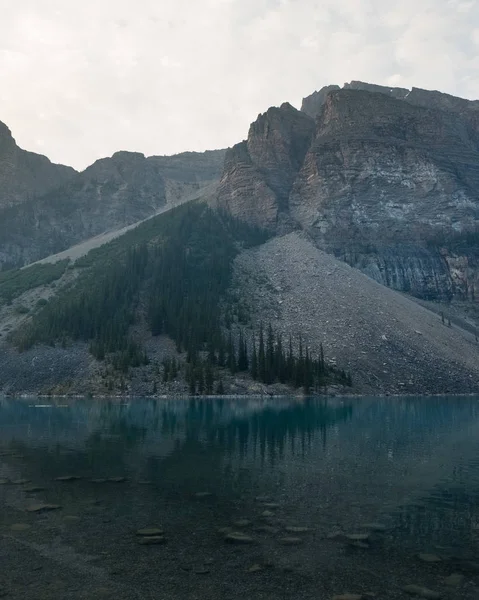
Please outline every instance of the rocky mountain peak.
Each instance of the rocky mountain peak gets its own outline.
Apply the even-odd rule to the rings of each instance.
[[[247,140],[235,146],[227,152],[223,174],[218,191],[218,203],[240,217],[259,225],[263,225],[269,228],[276,228],[280,214],[286,210],[289,192],[311,142],[314,131],[314,121],[308,116],[294,108],[287,102],[278,107],[273,107],[261,115],[251,124]]]
[[[318,246],[360,268],[382,283],[424,297],[479,296],[479,275],[473,276],[476,255],[457,257],[447,239],[468,239],[479,230],[479,103],[428,90],[394,88],[353,81],[343,87],[329,86],[304,99],[300,119],[292,107],[269,109],[251,125],[247,141],[238,146],[228,155],[218,197],[218,202],[240,217],[278,232],[284,231],[283,223],[306,230]]]
[[[0,208],[14,205],[23,201],[46,193],[55,187],[64,183],[73,177],[76,171],[70,167],[53,164],[45,156],[25,151],[18,147],[10,130],[4,123],[0,121]]]
[[[335,90],[339,90],[341,88],[337,85],[330,85],[324,87],[318,91],[316,91],[308,97],[303,98],[302,102],[301,111],[309,116],[314,119],[320,112],[325,102],[327,95],[331,92]]]

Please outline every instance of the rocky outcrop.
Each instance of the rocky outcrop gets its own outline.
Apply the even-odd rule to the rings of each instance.
[[[6,125],[0,122],[0,208],[13,205],[42,195],[72,179],[77,172],[70,167],[51,163],[45,156],[25,151],[18,147],[10,131]]]
[[[309,116],[314,119],[319,115],[329,93],[335,90],[339,90],[341,86],[335,85],[330,85],[324,87],[305,98],[303,98],[302,102],[301,111]]]
[[[314,130],[314,121],[286,103],[277,108],[270,108],[266,113],[259,115],[257,120],[251,125],[247,140],[235,146],[227,152],[223,173],[217,193],[217,203],[237,216],[250,222],[274,230],[287,212],[289,193],[309,147]]]
[[[238,162],[232,154],[223,176],[221,202],[236,214],[247,219],[254,213],[254,222],[271,228],[274,221],[272,206],[291,224],[306,230],[320,247],[362,270],[381,283],[426,298],[477,297],[479,280],[477,273],[476,233],[479,229],[479,139],[476,124],[478,103],[418,89],[389,88],[352,81],[341,89],[336,86],[324,88],[303,101],[303,113],[316,117],[315,132],[298,171],[278,160],[277,165],[290,176],[296,172],[293,184],[282,188],[289,191],[288,197],[280,197],[268,181],[268,189],[274,192],[275,204],[269,191],[261,198],[263,190],[257,187],[252,191],[250,172],[243,171],[241,186],[247,192],[239,204],[234,194],[236,187],[231,175],[236,172]],[[250,130],[247,146],[261,145],[263,127],[258,120]],[[269,140],[281,139],[281,130],[273,121],[270,127],[277,127],[276,133],[269,131]],[[275,166],[269,161],[265,173],[275,173]],[[243,210],[248,201],[254,208],[249,211]],[[257,161],[251,160],[258,174]]]

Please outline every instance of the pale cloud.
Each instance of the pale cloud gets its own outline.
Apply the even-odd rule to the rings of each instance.
[[[288,101],[299,107],[302,97],[325,85],[358,79],[383,84],[437,89],[469,98],[479,98],[479,0],[265,0],[84,0],[74,3],[69,0],[0,0],[0,119],[9,125],[21,146],[44,153],[54,160],[82,168],[96,159],[122,149],[137,150],[149,155],[229,146],[244,138],[250,122],[270,106]]]

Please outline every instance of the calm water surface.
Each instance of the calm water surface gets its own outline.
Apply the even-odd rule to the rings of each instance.
[[[420,585],[452,599],[479,599],[479,398],[416,398],[391,398],[308,400],[213,399],[105,401],[87,400],[44,402],[0,398],[0,597],[25,599],[98,598],[133,599],[300,598],[320,600],[349,592],[369,598],[408,598],[403,586]],[[163,529],[166,542],[146,546],[136,531],[147,526]],[[244,534],[243,543],[231,543],[224,538],[231,531]],[[40,504],[52,504],[61,508],[29,512]]]

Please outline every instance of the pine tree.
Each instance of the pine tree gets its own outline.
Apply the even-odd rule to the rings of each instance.
[[[248,364],[247,351],[246,349],[242,331],[240,330],[238,345],[238,371],[242,372],[248,370]]]
[[[210,362],[207,362],[205,368],[205,388],[206,394],[212,394],[213,392],[214,378],[213,370],[211,365]]]
[[[234,345],[232,337],[232,333],[230,331],[228,341],[228,367],[232,374],[236,373],[237,368],[237,364],[236,360],[235,351]]]
[[[225,345],[224,340],[222,335],[220,339],[218,355],[218,366],[223,367],[225,366]]]
[[[199,362],[196,368],[196,375],[198,390],[198,394],[201,394],[200,395],[204,394],[205,388],[204,370],[201,362]]]
[[[260,324],[259,339],[258,362],[258,366],[259,380],[266,383],[266,360],[264,343],[263,328],[262,324]]]
[[[272,384],[275,378],[274,367],[275,360],[274,349],[274,336],[273,329],[271,323],[269,323],[268,328],[267,334],[266,355],[266,364],[265,371],[266,375],[265,382],[268,384]]]
[[[225,391],[224,388],[223,381],[220,379],[217,386],[217,392],[215,392],[219,395],[224,395]]]
[[[253,333],[253,338],[252,343],[253,347],[252,350],[251,371],[251,375],[254,380],[258,380],[258,360],[256,348],[256,343],[255,336]]]

